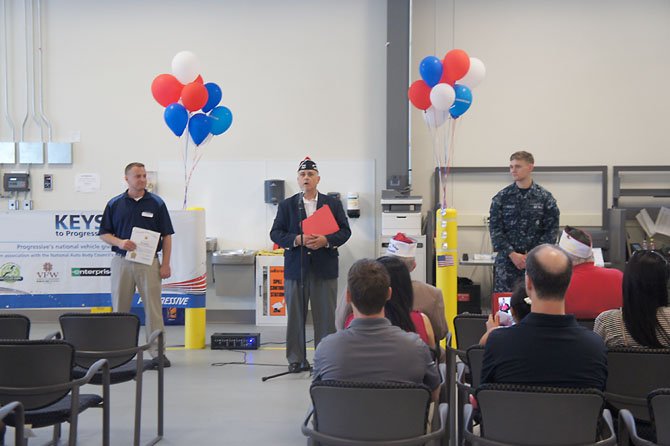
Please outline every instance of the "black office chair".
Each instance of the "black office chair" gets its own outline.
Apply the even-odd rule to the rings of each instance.
[[[344,445],[390,445],[399,446],[422,445],[432,441],[440,441],[444,435],[448,409],[448,404],[439,404],[438,426],[434,426],[432,432],[426,432],[432,392],[425,385],[410,383],[376,382],[351,382],[326,380],[314,382],[309,389],[313,405],[307,415],[301,428],[302,433],[310,439],[313,444]]]
[[[109,371],[107,361],[103,359],[95,362],[81,379],[72,379],[72,369],[74,361],[74,347],[67,342],[56,340],[0,340],[0,404],[5,404],[15,401],[20,401],[25,409],[25,423],[35,428],[54,426],[52,443],[57,444],[60,437],[62,422],[70,422],[68,445],[75,446],[77,439],[78,414],[88,408],[102,408],[102,433],[103,445],[109,445]],[[103,397],[96,394],[80,394],[80,387],[90,382],[96,373],[101,373],[103,384]],[[21,422],[15,415],[10,414],[5,419],[6,424],[15,427]]]
[[[456,347],[458,355],[462,362],[467,362],[466,353],[467,348],[473,345],[478,345],[481,338],[486,331],[486,322],[489,316],[485,315],[464,313],[456,316],[453,321],[456,340]]]
[[[629,410],[625,409],[620,410],[619,415],[619,433],[620,445],[624,446],[628,446],[631,440],[635,446],[670,446],[670,388],[658,389],[650,393],[647,398],[648,408],[654,428],[655,442],[653,441],[641,438],[638,432],[635,419],[633,415]]]
[[[607,353],[608,375],[604,394],[607,402],[615,410],[628,409],[636,419],[650,423],[651,419],[647,403],[647,395],[655,389],[670,388],[670,349],[659,349],[629,348],[610,348]]]
[[[479,387],[485,347],[482,345],[473,345],[466,350],[467,367],[463,364],[459,364],[456,381],[456,385],[458,390],[458,402],[457,409],[459,417],[463,412],[463,407],[469,403],[469,396],[474,394],[475,390]],[[463,430],[461,429],[458,436],[458,444],[462,444],[463,436]]]
[[[155,363],[150,359],[144,359],[143,354],[154,340],[158,342],[158,355],[159,361],[157,383],[158,387],[157,394],[157,435],[147,444],[155,444],[163,437],[164,417],[164,370],[162,360],[164,356],[164,342],[163,332],[159,330],[152,333],[147,344],[138,345],[140,325],[139,317],[130,313],[69,313],[59,316],[63,339],[73,344],[76,349],[74,375],[81,376],[89,365],[102,357],[109,361],[111,382],[113,384],[135,380],[135,400],[134,445],[138,446],[140,442],[141,422],[143,373],[155,367]],[[101,384],[101,375],[97,375],[92,379],[93,384]]]
[[[24,426],[25,422],[23,405],[19,401],[15,401],[0,407],[0,421],[2,421],[10,414],[14,416],[15,432],[15,445],[19,446],[23,446],[26,444],[24,436]],[[0,444],[4,445],[4,430],[2,433],[3,438],[0,438]]]
[[[576,389],[499,384],[482,384],[475,393],[481,417],[480,435],[473,434],[473,408],[469,403],[464,407],[463,426],[465,441],[473,445],[501,446],[546,445],[568,445],[593,446],[615,445],[616,441],[610,411],[604,408],[604,397],[600,391],[593,389]]]
[[[28,339],[30,331],[30,319],[24,315],[16,314],[0,314],[0,339]]]

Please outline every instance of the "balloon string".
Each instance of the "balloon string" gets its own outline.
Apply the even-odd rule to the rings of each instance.
[[[189,183],[187,175],[188,154],[189,136],[186,132],[185,139],[185,144],[183,156],[184,170],[184,188],[183,209],[185,210],[187,207],[187,200]]]
[[[433,150],[434,159],[437,166],[438,184],[439,184],[438,193],[443,190],[442,171],[442,167],[441,158],[439,152],[439,129],[430,126],[427,120],[426,121],[427,126],[431,135]],[[441,197],[437,196],[438,202],[442,202]]]
[[[449,156],[447,166],[447,175],[449,174],[451,166],[453,165],[453,161],[455,150],[455,135],[456,131],[457,119],[453,119],[453,124],[452,122],[449,128],[450,133],[449,138],[450,139],[449,144]],[[452,197],[451,201],[453,206],[453,180],[452,182],[452,186],[450,190]],[[446,190],[445,193],[446,195]]]

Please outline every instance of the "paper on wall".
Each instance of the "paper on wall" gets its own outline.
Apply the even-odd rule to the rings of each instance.
[[[670,236],[670,209],[665,207],[661,207],[658,216],[656,220],[655,226],[656,232],[665,235]]]
[[[644,230],[648,237],[652,237],[656,232],[656,226],[655,224],[649,215],[648,211],[646,209],[642,209],[636,216],[637,221],[638,221],[642,228]]]

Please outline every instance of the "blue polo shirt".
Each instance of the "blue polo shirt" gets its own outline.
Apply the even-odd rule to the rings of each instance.
[[[128,195],[127,191],[111,199],[107,204],[103,213],[99,231],[99,235],[110,234],[122,239],[129,239],[131,235],[133,226],[157,232],[164,236],[174,234],[172,223],[166,205],[160,197],[145,190],[144,195],[137,201]],[[112,251],[125,256],[126,251],[112,245]],[[157,252],[162,250],[162,236],[158,243]]]

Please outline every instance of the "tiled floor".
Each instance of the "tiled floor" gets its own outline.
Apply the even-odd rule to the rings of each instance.
[[[311,381],[309,373],[291,374],[264,382],[260,378],[287,370],[283,327],[262,327],[234,324],[207,324],[207,343],[214,332],[261,332],[261,350],[244,353],[236,351],[212,350],[185,350],[179,346],[183,341],[183,327],[168,327],[168,356],[173,366],[165,371],[165,435],[160,445],[198,446],[203,445],[287,445],[306,444],[299,428],[309,405],[308,389]],[[111,387],[111,445],[122,446],[132,445],[134,406],[134,383],[124,383]],[[143,402],[142,443],[150,440],[155,434],[156,410],[156,372],[146,372],[145,376]],[[101,411],[89,409],[80,416],[79,446],[100,445]],[[48,333],[58,330],[58,324],[32,323],[31,338],[38,339]],[[43,444],[50,438],[51,428],[43,428],[34,431],[37,437],[30,440],[31,445]],[[13,431],[10,427],[6,436],[7,444],[13,444]],[[85,387],[86,392],[98,392],[100,387]],[[308,326],[307,339],[311,339],[311,326]],[[308,358],[313,358],[313,349],[308,349]],[[69,426],[63,425],[65,440]],[[246,364],[236,364],[246,360]]]

